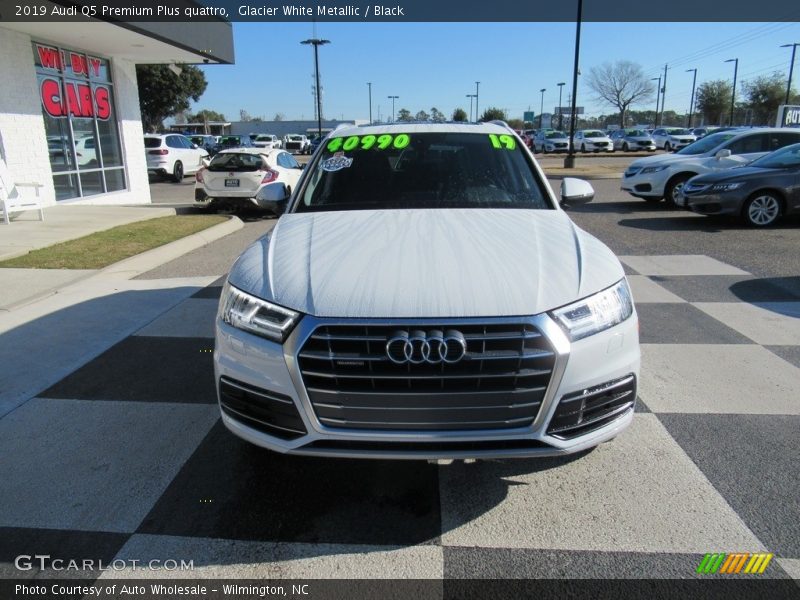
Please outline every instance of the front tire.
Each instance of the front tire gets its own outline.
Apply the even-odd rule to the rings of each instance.
[[[669,142],[666,142],[664,148],[665,151],[667,152],[671,152],[672,150],[672,148]]]
[[[580,149],[582,153],[586,153],[586,149],[585,144],[581,144],[581,145]]]
[[[750,197],[743,207],[742,216],[744,220],[749,226],[762,228],[773,225],[779,218],[782,212],[782,207],[781,200],[774,192],[757,192]]]
[[[665,198],[669,206],[676,207],[678,196],[684,185],[690,178],[694,176],[693,174],[682,174],[669,181],[665,189]]]
[[[184,175],[184,170],[181,161],[176,161],[173,170],[172,177],[173,181],[177,183],[181,183],[183,179]]]
[[[626,141],[622,146],[622,150],[625,152],[629,152],[629,146]]]

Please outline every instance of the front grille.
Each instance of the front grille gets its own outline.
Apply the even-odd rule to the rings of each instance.
[[[587,433],[609,423],[634,407],[636,395],[636,377],[632,374],[625,377],[585,390],[562,397],[550,422],[547,433],[561,439],[570,439]]]
[[[287,440],[295,439],[306,434],[306,429],[295,405],[290,397],[271,391],[262,389],[228,378],[221,378],[219,383],[220,389],[220,404],[223,411],[232,418],[262,432]]]
[[[554,367],[555,354],[544,336],[531,323],[467,324],[434,326],[423,324],[350,326],[332,325],[318,327],[304,344],[298,356],[302,378],[317,418],[326,426],[340,428],[394,430],[464,430],[516,428],[530,425],[538,413]],[[467,352],[458,363],[421,364],[397,364],[388,359],[386,348],[387,342],[398,330],[427,332],[456,329],[465,337]]]

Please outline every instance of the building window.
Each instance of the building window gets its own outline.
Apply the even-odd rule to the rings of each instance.
[[[127,189],[115,106],[113,84],[108,60],[55,46],[34,42],[33,50],[54,184],[57,200],[65,200]]]

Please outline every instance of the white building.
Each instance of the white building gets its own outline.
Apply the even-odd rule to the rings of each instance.
[[[135,68],[135,64],[172,63],[232,63],[234,59],[231,24],[220,21],[191,23],[116,23],[93,21],[64,23],[50,22],[0,22],[0,157],[4,159],[14,180],[40,183],[43,203],[119,204],[150,203],[150,198]]]

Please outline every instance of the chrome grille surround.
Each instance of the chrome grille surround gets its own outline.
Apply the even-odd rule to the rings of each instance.
[[[545,314],[530,317],[441,319],[340,319],[305,316],[284,344],[284,357],[311,429],[328,437],[346,437],[350,439],[362,439],[407,441],[481,439],[516,439],[533,434],[543,428],[554,404],[553,397],[561,381],[569,354],[570,344],[560,327]],[[445,328],[473,327],[477,325],[515,325],[523,324],[540,333],[552,352],[550,375],[534,413],[519,423],[505,423],[498,427],[476,425],[469,427],[425,427],[411,426],[403,428],[346,427],[319,416],[310,395],[301,368],[301,354],[312,335],[328,327],[375,327],[396,328],[411,327]]]

